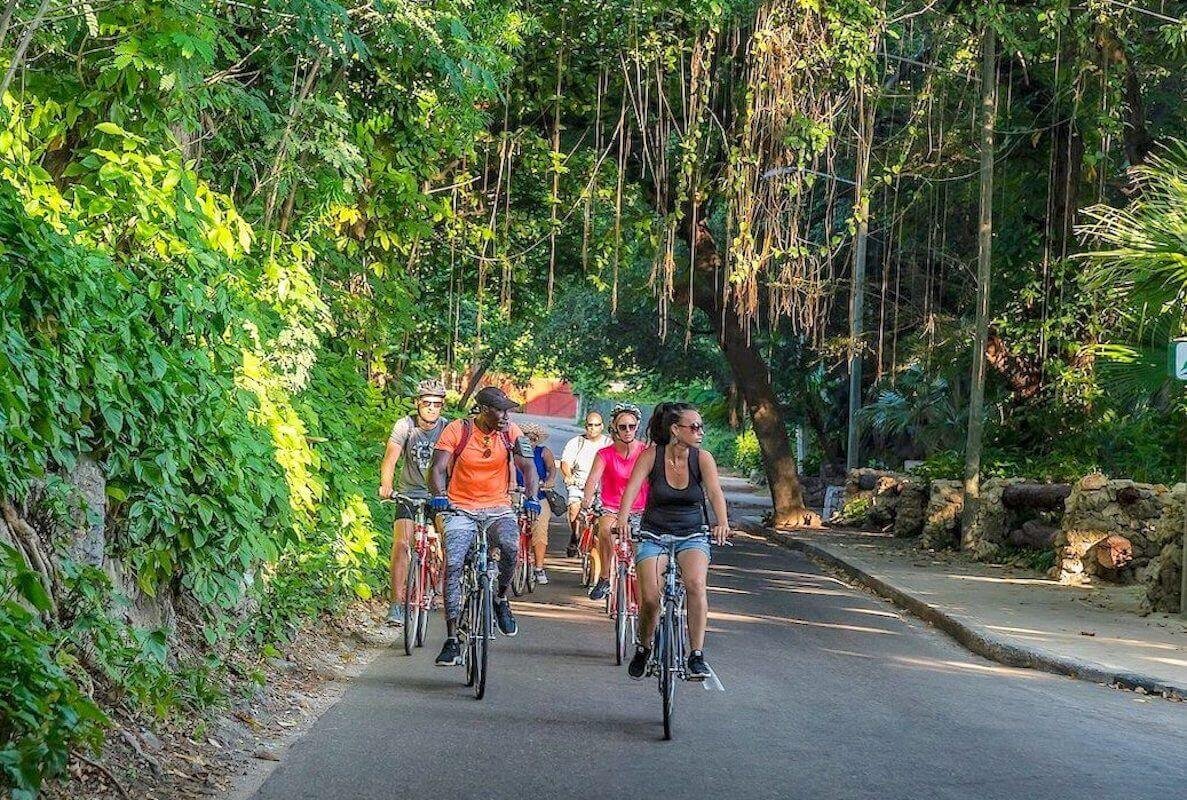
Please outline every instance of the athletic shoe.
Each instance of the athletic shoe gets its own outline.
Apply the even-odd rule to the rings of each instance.
[[[403,625],[405,621],[405,615],[403,603],[392,603],[389,608],[389,612],[386,619],[387,626],[399,627]]]
[[[651,654],[651,650],[637,643],[635,653],[628,665],[627,670],[629,677],[635,680],[641,680],[644,676],[647,664]]]
[[[463,663],[461,648],[459,641],[455,638],[447,638],[441,650],[440,654],[436,657],[435,665],[440,667],[457,666]]]
[[[704,680],[713,674],[705,661],[703,651],[698,650],[694,650],[690,655],[687,663],[690,680]]]
[[[575,540],[570,542],[566,549],[566,556],[570,558],[576,557],[579,552],[578,544]]]
[[[605,599],[609,592],[610,582],[606,579],[599,579],[590,591],[588,595],[589,599],[597,601]]]
[[[495,600],[493,609],[497,624],[503,635],[510,637],[516,636],[518,629],[517,623],[511,611],[509,601],[505,598],[501,600]]]
[[[535,579],[537,584],[542,585],[546,585],[549,583],[549,579],[545,570],[543,569],[539,569],[535,571]]]

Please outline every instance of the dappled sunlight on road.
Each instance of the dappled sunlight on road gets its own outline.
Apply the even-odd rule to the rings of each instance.
[[[761,614],[746,614],[709,610],[709,620],[714,621],[747,624],[759,624],[763,623],[792,626],[805,626],[864,633],[890,635],[899,635],[896,631],[851,624],[800,619],[795,617],[783,617]]]
[[[1001,584],[1026,585],[1036,585],[1057,587],[1061,590],[1074,587],[1066,587],[1050,579],[1042,578],[1020,578],[953,574],[949,573],[946,577],[955,580]]]
[[[924,670],[956,675],[1007,676],[1031,681],[1051,680],[1057,677],[1047,673],[984,663],[902,656],[890,656],[885,659],[889,664],[907,669]]]

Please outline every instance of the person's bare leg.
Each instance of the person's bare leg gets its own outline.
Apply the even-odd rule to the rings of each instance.
[[[407,543],[411,535],[413,527],[412,521],[407,519],[400,519],[395,521],[393,528],[393,540],[389,571],[390,577],[391,603],[402,603],[405,599],[407,574],[409,559]]]
[[[636,568],[640,598],[638,641],[650,650],[653,641],[658,614],[661,595],[660,580],[663,567],[667,560],[665,556],[649,558],[637,563]]]
[[[604,580],[609,580],[611,567],[612,536],[611,530],[617,518],[613,515],[608,514],[598,519],[597,536],[597,548],[599,555],[600,570],[599,575]]]
[[[708,611],[706,583],[709,559],[702,551],[689,548],[678,555],[679,568],[686,594],[687,618],[691,650],[703,650]]]

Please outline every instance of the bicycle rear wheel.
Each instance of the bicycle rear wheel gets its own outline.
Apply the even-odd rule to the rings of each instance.
[[[418,631],[419,614],[422,586],[420,578],[421,574],[421,567],[418,554],[414,548],[411,553],[407,569],[405,598],[403,606],[404,610],[403,641],[405,654],[410,656],[415,645]]]
[[[678,676],[677,654],[675,644],[675,611],[670,604],[665,609],[662,625],[664,646],[660,666],[660,690],[662,698],[664,739],[670,741],[673,737],[673,724],[676,683]]]
[[[433,584],[433,573],[428,563],[422,561],[420,573],[421,588],[420,593],[421,599],[416,612],[418,618],[415,639],[415,646],[419,648],[424,646],[426,640],[430,622],[430,614],[429,610],[435,591]]]
[[[526,572],[525,574],[526,561],[523,553],[521,552],[517,556],[511,584],[511,586],[514,596],[518,597],[526,593]]]
[[[474,691],[476,699],[481,700],[485,696],[488,673],[488,659],[489,645],[493,629],[493,605],[489,575],[484,574],[479,577],[479,583],[477,609],[477,626],[474,633],[475,651],[475,674]]]

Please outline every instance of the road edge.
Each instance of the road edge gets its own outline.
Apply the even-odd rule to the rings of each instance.
[[[1041,649],[1017,644],[981,626],[970,623],[872,574],[855,563],[801,536],[757,525],[747,526],[748,531],[786,548],[800,552],[819,563],[837,570],[858,584],[886,599],[943,632],[969,651],[1006,666],[1038,670],[1122,689],[1141,692],[1180,701],[1187,697],[1187,687],[1176,686],[1149,675],[1121,671],[1092,662],[1058,655]]]

